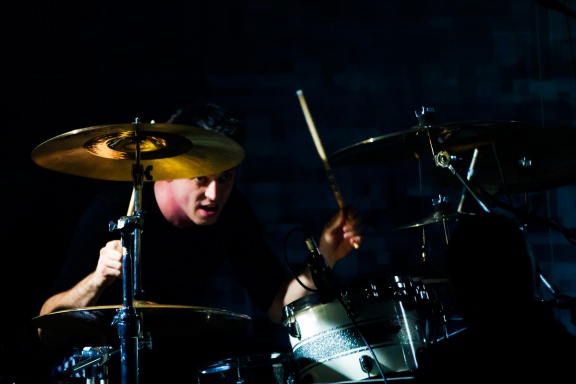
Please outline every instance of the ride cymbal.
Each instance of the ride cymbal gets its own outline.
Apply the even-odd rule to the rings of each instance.
[[[473,180],[490,194],[532,192],[556,187],[576,181],[576,159],[573,149],[576,138],[576,127],[544,127],[530,123],[514,121],[471,121],[451,123],[417,126],[407,131],[403,131],[368,139],[340,150],[331,155],[329,160],[332,165],[358,165],[377,164],[418,159],[433,159],[442,151],[455,158],[454,167],[465,174],[473,155],[474,149],[479,148],[479,157],[475,167]],[[457,188],[462,188],[462,184],[451,172],[440,169],[434,176],[440,183]]]
[[[40,144],[32,152],[32,160],[37,164],[48,169],[73,175],[91,178],[118,181],[132,181],[133,165],[139,160],[147,177],[143,181],[191,178],[219,173],[237,166],[244,159],[245,153],[241,145],[225,135],[197,127],[176,124],[138,123],[105,125],[79,129],[59,135]]]
[[[141,331],[150,332],[152,336],[185,335],[196,336],[212,332],[230,332],[239,330],[248,325],[251,320],[250,316],[225,310],[198,306],[172,305],[165,305],[143,302],[138,302],[133,305],[141,321]],[[34,317],[31,321],[33,326],[49,330],[64,335],[102,336],[118,337],[117,327],[113,322],[117,314],[123,307],[122,305],[112,305],[108,306],[97,306],[58,311],[45,315]]]
[[[534,124],[514,121],[469,121],[419,126],[415,126],[406,131],[397,132],[367,139],[338,151],[330,156],[330,163],[334,165],[357,165],[381,163],[402,160],[433,158],[438,152],[447,150],[454,153],[470,150],[509,138],[519,137],[539,131],[540,127]]]

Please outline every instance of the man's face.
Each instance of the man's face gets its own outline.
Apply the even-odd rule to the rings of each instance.
[[[232,191],[236,171],[232,169],[221,173],[189,179],[178,179],[172,181],[172,187],[178,206],[184,211],[186,216],[195,224],[204,226],[214,224],[217,220]]]

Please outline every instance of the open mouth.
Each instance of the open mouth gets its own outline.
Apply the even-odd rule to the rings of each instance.
[[[216,212],[218,207],[217,205],[210,205],[208,206],[201,206],[201,209],[207,212]]]

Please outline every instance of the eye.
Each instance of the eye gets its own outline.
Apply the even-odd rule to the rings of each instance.
[[[208,178],[205,176],[195,177],[196,182],[200,185],[204,185],[208,183]]]
[[[222,184],[231,181],[235,174],[235,172],[231,170],[225,172],[218,178],[218,182]]]

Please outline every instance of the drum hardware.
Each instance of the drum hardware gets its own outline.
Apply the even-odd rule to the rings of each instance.
[[[421,111],[415,111],[415,116],[417,117],[418,121],[418,126],[420,127],[424,127],[429,126],[435,122],[435,111],[433,107],[428,107],[422,106]]]
[[[463,178],[453,166],[450,160],[445,160],[452,157],[445,153],[441,155],[442,160],[438,161],[440,167],[449,169],[451,173],[457,177],[459,181],[463,184],[465,189],[471,194],[486,213],[492,213],[496,207],[507,211],[513,214],[520,222],[521,229],[525,230],[527,223],[532,220],[551,229],[558,230],[563,233],[567,240],[572,243],[576,242],[571,236],[575,231],[563,227],[551,220],[539,218],[532,214],[521,209],[516,208],[508,204],[502,202],[498,199],[488,193],[483,187],[472,180]],[[537,266],[539,277],[546,287],[555,298],[561,293],[558,290],[545,275],[539,266]],[[523,157],[520,161],[521,167],[532,167],[532,162]],[[474,161],[473,161],[468,173],[470,174]],[[475,155],[478,153],[475,149]]]
[[[368,349],[370,356],[362,354],[359,358],[359,364],[361,369],[367,376],[369,379],[374,366],[375,364],[377,369],[383,383],[387,383],[386,376],[381,367],[377,356],[369,342],[366,339],[356,319],[358,318],[360,314],[358,306],[354,301],[350,292],[351,291],[345,290],[337,299],[345,310],[354,327],[363,343]],[[369,284],[369,286],[365,289],[366,299],[374,298],[378,296],[374,288],[375,288],[373,284]]]
[[[283,323],[288,330],[294,356],[299,368],[303,382],[339,382],[343,380],[370,380],[376,378],[378,382],[385,382],[399,376],[404,376],[417,369],[416,352],[427,345],[428,341],[425,311],[421,311],[419,300],[428,296],[417,291],[426,289],[423,285],[417,286],[409,277],[396,276],[385,278],[378,278],[344,284],[306,296],[284,307]]]
[[[134,305],[136,301],[143,300],[143,291],[140,279],[140,237],[143,227],[141,204],[141,194],[143,183],[147,181],[166,179],[189,178],[222,172],[239,164],[244,159],[244,151],[240,144],[226,136],[197,127],[174,124],[143,124],[136,119],[134,123],[91,127],[77,130],[57,136],[37,146],[32,153],[32,160],[42,167],[74,175],[92,178],[123,181],[130,180],[133,184],[133,194],[128,214],[109,226],[111,232],[116,230],[120,232],[124,252],[122,261],[123,275],[123,306],[117,310],[115,322],[120,340],[122,384],[138,384],[138,339],[141,332],[140,318]]]
[[[274,352],[268,354],[264,353],[255,355],[239,356],[232,358],[228,358],[211,364],[199,370],[198,381],[199,384],[294,384],[300,383],[298,371],[292,353],[286,352]]]
[[[67,359],[64,363],[53,370],[61,375],[65,375],[69,377],[79,377],[86,378],[86,384],[93,384],[97,383],[104,384],[108,383],[108,363],[111,357],[119,353],[121,348],[114,348],[110,346],[100,346],[96,347],[84,347],[80,353],[75,347],[73,355]],[[150,334],[148,332],[146,336],[141,338],[139,344],[139,349],[147,348],[152,350],[152,342]],[[89,368],[90,372],[86,372],[86,368]]]
[[[482,156],[474,166],[474,180],[492,195],[541,191],[574,182],[576,178],[576,161],[573,155],[572,145],[576,134],[574,127],[546,126],[520,121],[468,121],[445,123],[433,123],[428,118],[410,129],[368,138],[331,154],[329,160],[333,167],[345,165],[349,166],[373,164],[393,164],[398,162],[434,158],[440,151],[446,151],[449,156],[454,156],[463,161],[472,161],[474,149],[479,148]],[[437,181],[461,191],[463,185],[452,177],[437,174]]]
[[[373,359],[366,355],[362,355],[359,359],[360,366],[363,372],[367,373],[369,376],[369,374],[372,370],[373,369],[374,361]]]
[[[437,295],[437,291],[433,288],[431,290],[422,288],[417,290],[418,297],[418,301],[420,304],[420,308],[423,313],[425,318],[430,320],[425,324],[427,328],[425,334],[429,336],[426,344],[432,344],[443,338],[447,338],[449,334],[447,326],[448,322],[442,301],[441,301]],[[431,285],[438,282],[447,283],[447,279],[443,278],[444,279],[420,279],[420,283],[425,285],[427,284]],[[437,335],[437,331],[441,333],[441,335]],[[415,278],[414,282],[418,282]]]
[[[478,158],[479,150],[478,148],[475,148],[466,177],[469,182],[474,174],[474,170],[477,159]],[[461,213],[463,209],[467,190],[465,186],[462,189],[461,198],[458,206],[457,211]]]
[[[495,208],[503,209],[511,213],[518,219],[520,229],[525,231],[528,221],[533,220],[549,228],[561,231],[569,242],[576,243],[570,235],[573,231],[567,229],[548,219],[541,219],[523,210],[518,209],[497,199],[486,191],[481,185],[477,185],[473,180],[463,178],[450,163],[446,159],[451,157],[443,153],[439,166],[449,169],[453,175],[457,176],[458,180],[464,185],[464,191],[469,191],[486,213],[493,213]],[[536,268],[540,280],[551,295],[556,298],[562,295],[557,288],[544,273],[537,263]],[[532,165],[532,161],[526,157],[522,157],[517,163],[524,169],[529,169]],[[474,157],[468,171],[469,176],[473,172],[473,168],[475,160]],[[475,157],[477,154],[477,147],[474,152]],[[484,202],[484,199],[489,201]],[[464,192],[462,197],[464,199]]]
[[[104,384],[108,383],[108,368],[107,364],[111,356],[120,352],[120,349],[107,346],[103,347],[84,347],[81,353],[76,350],[72,356],[67,359],[64,363],[52,370],[68,377],[80,377],[86,379],[86,384],[90,384],[99,383]],[[85,371],[89,367],[89,372]]]
[[[471,195],[485,212],[490,213],[491,209],[484,203],[476,191],[470,184],[470,180],[462,176],[458,171],[452,164],[456,157],[452,156],[446,151],[440,151],[435,158],[437,166],[448,169],[463,185],[464,192],[468,191]],[[475,148],[474,153],[477,154],[477,148]],[[471,174],[470,170],[468,173]],[[463,192],[463,196],[465,195]]]
[[[307,234],[306,243],[309,253],[306,263],[310,268],[313,282],[318,289],[324,289],[329,287],[332,283],[331,269],[324,258],[321,254],[313,237]]]

